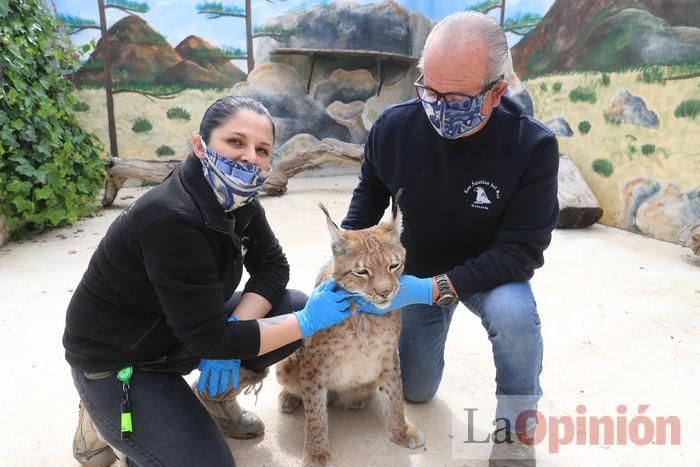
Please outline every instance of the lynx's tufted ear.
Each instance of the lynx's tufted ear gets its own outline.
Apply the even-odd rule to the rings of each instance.
[[[392,207],[392,219],[388,231],[392,233],[395,237],[396,242],[400,244],[400,239],[402,231],[402,214],[399,207],[399,200],[403,192],[403,188],[399,188],[396,195],[393,200]]]
[[[332,250],[334,256],[344,255],[347,250],[347,243],[342,234],[341,230],[336,223],[332,220],[328,211],[322,203],[318,203],[319,207],[323,212],[325,214],[328,228],[331,236],[332,242]]]

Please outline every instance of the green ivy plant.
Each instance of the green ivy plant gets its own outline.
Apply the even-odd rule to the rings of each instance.
[[[78,69],[78,52],[86,52],[90,46],[77,51],[72,48],[68,39],[61,31],[58,23],[44,8],[41,0],[9,0],[7,13],[0,22],[0,211],[15,237],[26,231],[37,230],[74,223],[80,216],[91,214],[96,208],[96,196],[104,180],[105,161],[101,157],[103,149],[98,139],[81,128],[75,114],[77,101],[72,92],[72,85],[64,76]]]

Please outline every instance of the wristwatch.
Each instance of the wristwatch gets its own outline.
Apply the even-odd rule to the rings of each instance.
[[[449,306],[453,304],[457,301],[457,297],[451,290],[449,286],[448,277],[444,274],[440,274],[433,277],[435,278],[439,291],[439,295],[435,303],[437,305],[443,307]]]

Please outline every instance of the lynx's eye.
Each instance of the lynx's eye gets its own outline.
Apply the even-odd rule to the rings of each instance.
[[[403,263],[397,262],[390,264],[388,270],[391,272],[393,272],[397,270],[402,264]]]
[[[368,269],[364,268],[360,268],[352,271],[353,274],[359,277],[369,277],[370,274]]]

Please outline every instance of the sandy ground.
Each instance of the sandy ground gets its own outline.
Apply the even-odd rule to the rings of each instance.
[[[545,394],[540,406],[547,434],[537,446],[542,465],[698,466],[700,429],[697,395],[700,346],[698,335],[700,308],[700,262],[685,248],[598,225],[584,230],[556,231],[544,266],[532,280],[543,324],[545,351],[542,384]],[[0,466],[75,466],[70,445],[76,423],[78,401],[63,355],[61,337],[67,303],[103,233],[116,215],[146,188],[131,188],[121,191],[114,207],[72,226],[0,248],[0,349],[6,381],[0,390],[0,411],[3,417],[0,440]],[[424,405],[406,405],[407,418],[425,432],[426,447],[411,451],[388,442],[377,396],[364,411],[352,412],[330,409],[330,442],[336,466],[486,466],[478,443],[464,443],[470,436],[463,423],[468,412],[474,414],[473,440],[482,440],[490,429],[494,388],[494,370],[487,336],[476,317],[460,306],[455,314],[446,351],[446,372],[436,399]],[[329,238],[317,201],[323,201],[337,220],[343,217],[356,177],[345,176],[291,180],[289,193],[281,198],[264,197],[263,204],[293,267],[290,286],[309,292],[320,264],[330,255]],[[299,466],[303,441],[303,413],[281,414],[276,409],[278,388],[275,378],[268,378],[255,406],[254,396],[244,396],[243,404],[255,410],[268,424],[264,439],[229,442],[240,466]],[[591,421],[610,416],[609,439]],[[664,426],[663,420],[677,421],[676,438],[671,437],[672,427]],[[599,441],[591,434],[600,431]]]

